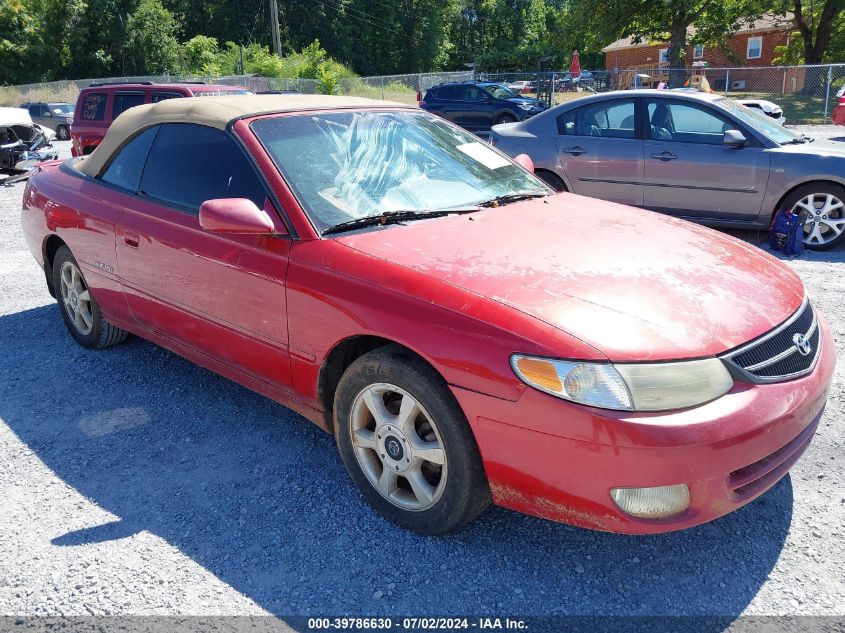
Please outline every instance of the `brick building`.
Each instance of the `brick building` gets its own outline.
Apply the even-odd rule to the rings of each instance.
[[[696,62],[704,62],[711,68],[770,67],[777,54],[776,47],[787,45],[793,26],[791,13],[785,16],[766,16],[745,25],[727,40],[726,45],[734,54],[733,60],[721,47],[698,44],[687,46],[685,53],[685,64],[688,69]],[[631,37],[615,41],[604,48],[606,70],[618,73],[625,71],[642,70],[650,74],[654,81],[664,80],[668,63],[668,43],[644,41],[636,44]],[[732,78],[724,72],[708,71],[707,75],[711,84],[721,84],[720,88],[725,88],[725,81],[735,85],[731,88],[738,90],[752,90],[766,88],[784,73],[779,69],[770,71],[734,72]],[[790,79],[788,88],[799,89],[803,84],[803,72],[800,77]],[[688,39],[694,38],[695,30],[691,27],[688,31]]]

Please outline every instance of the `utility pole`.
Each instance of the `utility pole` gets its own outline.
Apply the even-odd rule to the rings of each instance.
[[[281,47],[278,0],[269,0],[270,8],[271,33],[274,52],[280,57],[283,57]]]

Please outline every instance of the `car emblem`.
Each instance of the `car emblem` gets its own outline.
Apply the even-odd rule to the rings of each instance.
[[[812,351],[812,347],[807,339],[804,334],[798,333],[792,337],[793,342],[799,353],[803,356],[808,356]]]

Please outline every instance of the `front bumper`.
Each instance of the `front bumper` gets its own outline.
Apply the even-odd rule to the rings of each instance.
[[[673,531],[708,522],[741,507],[769,489],[784,475],[808,446],[825,406],[835,363],[833,342],[826,319],[819,315],[822,336],[818,362],[813,372],[793,381],[762,385],[737,383],[729,393],[711,403],[685,410],[658,414],[634,414],[608,411],[571,404],[528,387],[517,403],[504,401],[459,388],[453,388],[475,434],[496,505],[582,527],[622,533],[643,534]],[[686,512],[662,520],[639,519],[623,513],[610,498],[610,489],[618,487],[653,487],[688,483],[691,501]]]

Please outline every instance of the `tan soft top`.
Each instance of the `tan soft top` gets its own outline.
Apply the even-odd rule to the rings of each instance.
[[[161,123],[192,123],[223,129],[233,120],[242,117],[281,112],[318,109],[383,107],[411,107],[400,103],[355,97],[316,95],[285,94],[281,95],[245,95],[177,98],[131,108],[120,115],[112,124],[103,140],[93,153],[76,162],[73,166],[79,171],[93,177],[97,176],[115,150],[139,130]]]

